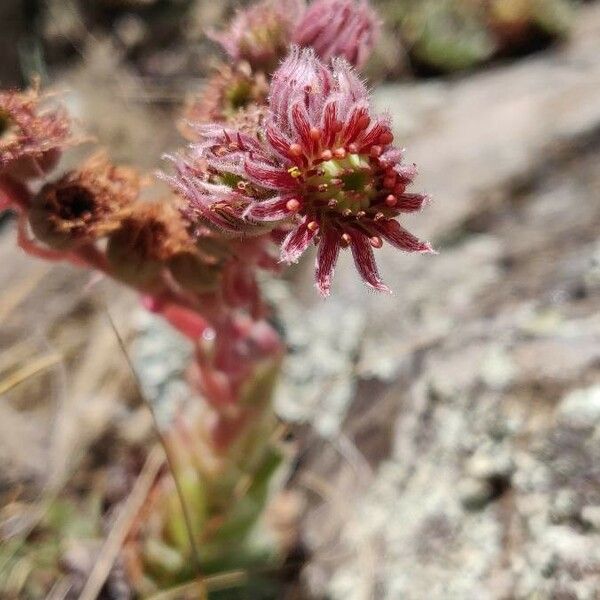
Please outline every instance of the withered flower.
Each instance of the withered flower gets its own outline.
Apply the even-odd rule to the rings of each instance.
[[[238,114],[247,112],[251,115],[257,113],[262,106],[266,106],[268,95],[268,85],[265,75],[260,72],[253,72],[248,63],[243,62],[233,67],[228,65],[222,65],[214,76],[210,80],[199,97],[188,104],[184,113],[184,117],[181,129],[183,134],[189,139],[196,139],[193,124],[207,122],[231,122],[238,118]]]
[[[29,179],[42,176],[53,168],[57,163],[63,150],[77,142],[71,132],[71,122],[63,108],[46,108],[47,97],[40,95],[37,86],[24,92],[12,91],[0,91],[0,174],[9,175],[17,179]]]
[[[178,210],[170,201],[156,202],[138,201],[133,205],[114,231],[109,236],[107,248],[107,257],[111,266],[111,274],[117,278],[135,286],[155,283],[166,264],[177,255],[194,251],[193,241],[188,232],[186,224]]]
[[[119,227],[120,221],[127,213],[140,191],[140,177],[134,169],[111,164],[104,154],[97,154],[86,161],[80,169],[69,172],[56,181],[46,184],[33,199],[29,215],[29,221],[34,234],[38,239],[54,249],[65,250],[84,243],[92,242],[107,235]]]

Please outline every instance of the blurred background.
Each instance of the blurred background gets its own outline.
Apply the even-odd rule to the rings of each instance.
[[[331,300],[318,299],[312,283],[312,258],[289,273],[290,287],[266,281],[266,293],[277,309],[291,351],[278,397],[278,412],[289,423],[300,458],[289,486],[304,493],[302,529],[310,558],[289,598],[376,599],[511,599],[594,600],[600,593],[600,3],[565,0],[377,0],[386,28],[367,71],[377,108],[391,113],[399,142],[421,171],[416,185],[435,199],[423,213],[410,218],[410,230],[433,243],[439,256],[401,256],[381,250],[383,278],[396,292],[390,297],[371,294],[359,283],[347,256],[340,264]],[[112,522],[109,508],[127,495],[152,434],[152,424],[107,320],[107,306],[145,377],[152,400],[165,404],[176,394],[186,351],[137,308],[135,298],[107,281],[89,290],[89,276],[71,268],[35,262],[15,249],[13,222],[4,216],[0,232],[0,598],[68,598],[82,583]],[[198,91],[220,53],[202,32],[226,22],[240,2],[191,0],[4,0],[0,1],[0,85],[22,86],[35,74],[64,94],[71,111],[115,158],[151,170],[161,165],[161,155],[183,144],[174,125],[186,98]],[[125,598],[117,567],[105,588],[106,598]]]

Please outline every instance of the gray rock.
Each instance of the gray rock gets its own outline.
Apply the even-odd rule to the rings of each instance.
[[[593,427],[600,423],[600,385],[596,385],[591,387],[572,391],[564,398],[559,406],[558,411],[559,419],[564,423],[572,427],[581,428]]]

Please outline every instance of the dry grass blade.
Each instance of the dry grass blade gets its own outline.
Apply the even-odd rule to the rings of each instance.
[[[136,371],[127,351],[124,341],[119,332],[106,304],[104,307],[108,318],[121,350],[132,374],[136,382],[138,392],[148,408],[153,419],[155,431],[164,450],[168,465],[175,484],[176,491],[180,502],[192,555],[192,559],[198,575],[201,575],[201,570],[200,555],[196,541],[192,525],[192,521],[178,475],[177,476],[176,462],[173,458],[169,445],[162,433],[154,408],[144,395],[142,386]]]
[[[240,585],[248,581],[249,573],[241,570],[222,573],[204,578],[200,581],[184,584],[159,593],[152,596],[147,600],[181,600],[184,598],[192,598],[195,600],[205,600],[208,593],[223,590]]]
[[[32,343],[31,339],[24,339],[12,345],[0,353],[0,373],[3,374],[7,371],[13,369],[23,362],[35,352],[37,348]]]
[[[41,280],[48,272],[48,267],[44,265],[38,267],[32,272],[30,276],[12,285],[9,290],[3,292],[3,297],[0,303],[0,322],[2,322],[38,284]]]
[[[31,361],[3,379],[0,383],[0,395],[4,394],[30,378],[61,362],[63,358],[61,354],[55,353],[45,355]]]
[[[78,600],[96,600],[107,578],[134,520],[142,507],[164,461],[164,454],[161,447],[157,446],[151,452],[123,508],[119,514],[112,528],[103,545],[99,556],[89,576],[85,586]]]

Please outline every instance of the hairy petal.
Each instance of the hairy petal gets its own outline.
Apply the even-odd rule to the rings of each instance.
[[[289,218],[293,215],[287,207],[287,205],[290,200],[290,196],[278,196],[270,199],[257,201],[252,202],[245,211],[244,216],[246,219],[264,222],[281,221]]]
[[[379,118],[372,126],[368,131],[364,137],[360,140],[360,144],[362,148],[367,148],[379,142],[380,137],[384,134],[390,133],[390,127],[389,120],[384,118]]]
[[[334,85],[333,74],[316,57],[313,49],[306,49],[302,50],[294,46],[272,78],[269,100],[271,111],[270,122],[285,132],[293,132],[293,125],[290,120],[289,107],[298,102],[302,102],[311,120],[317,121],[322,111],[324,101],[329,95]]]
[[[310,135],[310,131],[311,125],[305,110],[299,103],[293,105],[291,112],[291,119],[295,132],[305,151],[310,152],[312,147],[312,141]]]
[[[352,68],[350,64],[343,58],[338,58],[333,61],[333,69],[334,77],[336,81],[338,90],[352,103],[356,103],[362,101],[367,101],[369,96],[366,86],[361,80],[356,70]]]
[[[285,160],[289,160],[289,154],[290,140],[281,134],[280,130],[278,128],[271,126],[266,126],[266,137],[273,151],[281,158]]]
[[[398,203],[395,207],[395,209],[401,212],[415,212],[419,211],[426,205],[430,198],[427,194],[411,193],[404,193],[398,199]]]
[[[375,12],[366,0],[314,0],[294,31],[294,41],[300,45],[313,47],[318,55],[325,62],[335,57],[342,57],[349,61],[352,65],[360,67],[364,65],[372,50],[378,36],[381,24]]]
[[[326,227],[321,233],[321,238],[316,263],[316,284],[319,291],[323,297],[329,297],[332,278],[339,253],[340,245],[339,233],[333,227]]]
[[[317,231],[308,228],[309,218],[305,217],[299,225],[286,236],[281,248],[281,260],[289,264],[296,262],[306,250],[315,236]]]
[[[384,292],[390,292],[389,288],[383,283],[379,274],[375,260],[374,253],[369,238],[362,233],[351,229],[348,233],[351,239],[350,246],[356,267],[365,283],[376,290]]]
[[[297,185],[296,181],[286,170],[253,161],[248,159],[245,163],[245,171],[249,178],[258,184],[267,188],[284,191],[292,191],[296,189]]]
[[[342,137],[345,143],[348,144],[354,142],[356,139],[364,129],[362,121],[369,119],[369,113],[368,104],[365,102],[361,102],[351,110],[350,116],[345,125],[342,133]]]
[[[434,253],[433,249],[429,243],[421,241],[405,229],[395,220],[384,220],[374,224],[374,230],[395,247],[407,252]]]

